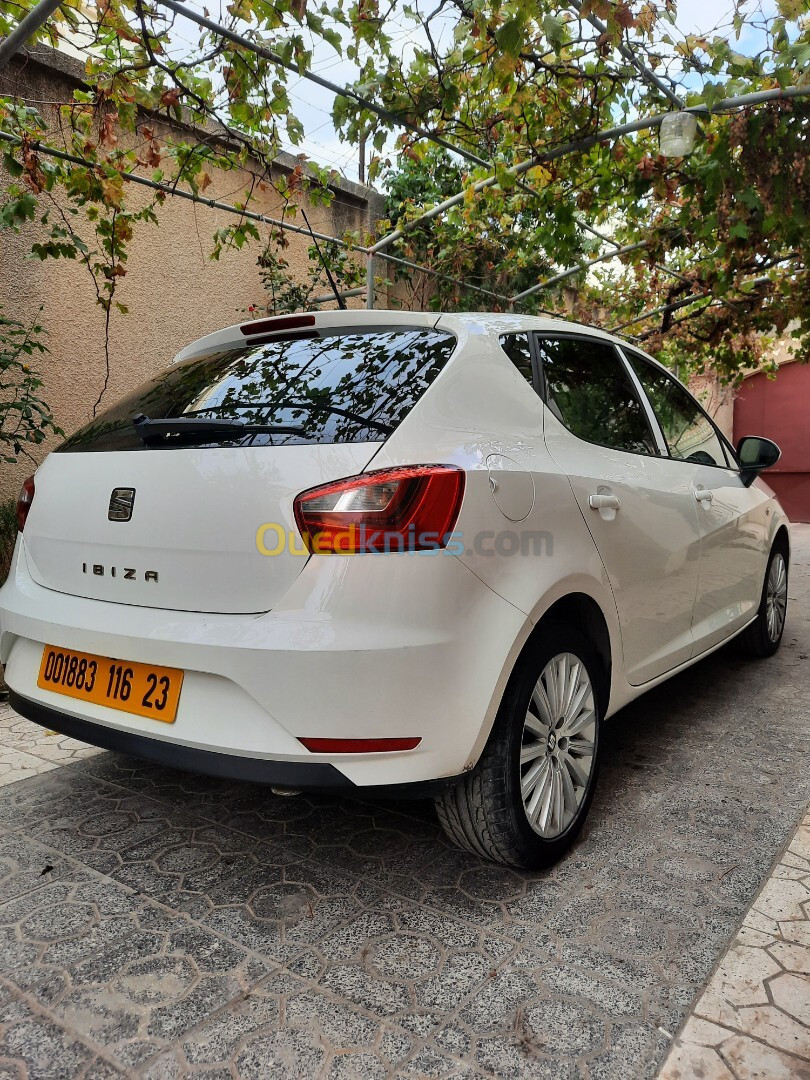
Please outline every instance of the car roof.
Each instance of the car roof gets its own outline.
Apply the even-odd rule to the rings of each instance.
[[[365,329],[404,326],[434,327],[465,335],[515,333],[533,331],[580,334],[622,346],[630,343],[599,328],[561,318],[490,312],[433,312],[386,309],[349,309],[336,311],[303,312],[252,320],[230,326],[196,339],[182,350],[174,360],[179,361],[210,352],[240,347],[268,339],[268,335],[281,334],[309,328],[316,329],[360,327]]]
[[[513,313],[472,312],[442,313],[437,325],[449,328],[464,328],[469,332],[481,327],[479,332],[500,333],[536,331],[550,333],[580,334],[601,339],[622,345],[628,342],[597,327],[558,317],[524,315]]]

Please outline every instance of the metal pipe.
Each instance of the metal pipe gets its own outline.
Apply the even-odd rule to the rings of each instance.
[[[701,299],[704,299],[711,294],[705,290],[679,299],[679,300],[664,304],[640,314],[622,323],[609,328],[609,333],[616,333],[638,322],[668,310],[674,311],[691,304]]]
[[[675,301],[658,306],[622,323],[610,328],[608,332],[615,333],[629,326],[658,314],[668,311],[674,311],[687,306],[702,299],[706,299],[712,295],[710,290],[701,290],[701,291]],[[754,287],[771,282],[771,278],[766,275],[751,279],[740,284],[750,285]],[[723,299],[719,297],[718,302]]]
[[[335,294],[330,292],[311,299],[309,302],[314,305],[319,305],[331,302],[335,302]],[[360,287],[342,291],[339,294],[343,299],[350,298],[366,294],[366,287]]]
[[[232,31],[211,19],[187,8],[176,0],[158,0],[173,11],[226,38],[323,87],[338,95],[350,97],[357,102],[393,124],[407,128],[434,143],[457,154],[472,163],[491,168],[490,162],[415,125],[378,106],[349,88],[340,86],[309,71],[300,72],[298,67],[285,61],[277,54]],[[651,71],[638,62],[630,49],[620,45],[619,51],[640,70],[667,96],[681,108],[680,99],[669,91]],[[587,224],[580,222],[581,226],[598,237],[619,247],[617,243],[604,236]],[[533,195],[538,195],[537,191],[524,182],[519,182],[520,187]],[[603,33],[604,27],[594,15],[590,21]],[[582,10],[578,0],[570,0],[577,9]],[[499,294],[491,293],[491,295],[506,299]],[[364,182],[364,176],[360,175],[360,182]],[[665,267],[658,268],[669,273]]]
[[[349,88],[340,86],[309,71],[300,71],[297,66],[284,61],[277,53],[258,45],[206,16],[201,15],[175,0],[157,0],[175,12],[208,29],[213,33],[217,33],[310,81],[327,89],[337,95],[349,97],[396,126],[404,127],[476,165],[491,168],[491,162],[408,121],[400,118]],[[519,186],[534,196],[539,194],[529,185],[519,180]],[[364,173],[364,159],[361,154],[361,173]],[[364,182],[364,176],[359,174],[360,183]],[[652,79],[657,78],[650,72]]]
[[[441,272],[406,259],[391,255],[386,252],[378,252],[376,257],[413,270],[430,275],[472,291],[509,303],[511,299],[505,294],[499,293],[464,281]]]
[[[368,250],[367,254],[366,265],[366,307],[369,311],[374,309],[375,299],[374,264],[374,256],[372,252]]]
[[[160,183],[134,173],[121,170],[120,175],[128,181],[166,194],[266,224],[307,237],[311,234],[305,228],[280,219],[238,207],[175,187],[168,183]],[[504,300],[509,300],[506,296],[472,285],[433,269],[386,253],[379,253],[378,257],[397,264],[403,265],[468,289]],[[38,140],[32,140],[29,146],[38,153],[94,169],[95,163],[76,155],[45,145]],[[346,249],[368,256],[370,250],[362,245],[350,243],[341,238],[315,231],[314,235],[319,239],[334,243]],[[16,136],[0,131],[0,140],[19,146],[22,140]],[[369,289],[365,286],[356,291],[356,295],[367,295]],[[326,299],[334,299],[333,293]]]
[[[587,231],[597,238],[611,245],[618,250],[622,245],[612,237],[598,230],[580,217],[575,216],[574,220],[579,227]],[[689,279],[682,274],[672,269],[661,263],[652,263],[653,268],[661,272],[678,280],[689,283]]]
[[[591,135],[567,143],[532,157],[508,169],[507,173],[513,177],[521,176],[536,166],[571,154],[589,149],[599,142],[609,141],[625,135],[659,126],[668,113],[663,113],[601,130]],[[765,103],[772,100],[810,95],[810,85],[787,87],[755,92],[722,100],[711,107],[703,104],[688,107],[683,110],[703,116]],[[476,194],[497,183],[494,173],[433,207],[377,242],[372,249],[375,254],[382,251],[419,224],[437,217],[464,201],[467,191],[471,190]]]
[[[308,229],[286,221],[245,209],[241,209],[230,204],[195,194],[167,183],[158,182],[131,172],[120,171],[119,175],[130,182],[153,189],[167,195],[171,195],[246,218],[309,237],[310,233]],[[34,151],[95,170],[98,164],[78,156],[44,145],[38,140],[32,140],[29,144]],[[315,231],[314,236],[319,239],[337,244],[342,247],[365,252],[365,248],[349,244],[340,238]],[[0,140],[19,145],[22,141],[19,137],[0,131]]]
[[[679,96],[661,79],[648,67],[641,62],[629,46],[620,43],[614,46],[620,54],[638,70],[644,80],[657,89],[680,110],[684,106]],[[596,15],[590,14],[585,18],[601,33],[607,33],[607,26]],[[582,17],[582,6],[579,0],[568,0],[568,1]]]
[[[566,270],[519,293],[510,298],[510,303],[514,303],[541,290],[551,287],[572,276],[597,264],[646,247],[650,241],[644,241],[624,246]]]
[[[38,4],[28,12],[15,28],[0,44],[0,71],[4,68],[15,54],[24,46],[33,35],[55,12],[63,0],[41,0]]]
[[[413,123],[378,105],[351,88],[334,83],[306,69],[302,70],[295,64],[284,60],[278,53],[243,36],[176,0],[156,0],[159,4],[190,20],[241,47],[246,49],[308,81],[316,84],[336,95],[349,98],[394,126],[406,128],[479,166],[490,167],[490,162]]]

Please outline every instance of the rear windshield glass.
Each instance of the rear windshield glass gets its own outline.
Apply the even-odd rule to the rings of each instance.
[[[404,418],[438,374],[454,350],[456,338],[451,334],[430,328],[401,328],[301,335],[200,356],[179,363],[135,390],[71,437],[59,449],[64,452],[110,451],[214,445],[242,446],[383,441]],[[177,425],[149,423],[181,418]]]

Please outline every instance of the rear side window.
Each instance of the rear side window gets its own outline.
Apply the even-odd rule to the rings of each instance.
[[[657,455],[658,451],[643,408],[625,368],[612,346],[594,340],[561,337],[557,338],[539,338],[538,342],[547,406],[572,433],[585,441],[620,450],[648,455]]]
[[[501,347],[517,370],[533,386],[533,374],[531,350],[528,333],[516,333],[501,336],[500,341]]]
[[[175,430],[149,440],[150,447],[161,448],[214,445],[247,446],[383,441],[407,415],[450,358],[457,342],[453,334],[432,329],[400,327],[382,330],[299,335],[201,356],[180,363],[139,387],[66,441],[60,449],[64,452],[142,450],[146,446],[132,419],[140,414],[154,420],[184,418]],[[205,420],[230,421],[218,434],[205,429]],[[233,425],[269,429],[240,434]]]

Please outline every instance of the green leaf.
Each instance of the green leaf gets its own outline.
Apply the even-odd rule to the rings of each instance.
[[[496,40],[503,53],[512,57],[517,57],[520,53],[523,43],[523,32],[524,24],[522,18],[514,17],[503,24],[495,33]]]
[[[332,46],[340,56],[343,52],[343,43],[339,33],[334,29],[325,25],[321,32],[321,37]]]
[[[543,32],[555,50],[559,52],[565,42],[567,29],[565,20],[559,15],[549,14],[543,17],[542,24]]]
[[[4,169],[13,177],[18,177],[22,175],[23,171],[23,167],[9,151],[5,151],[2,158]]]

